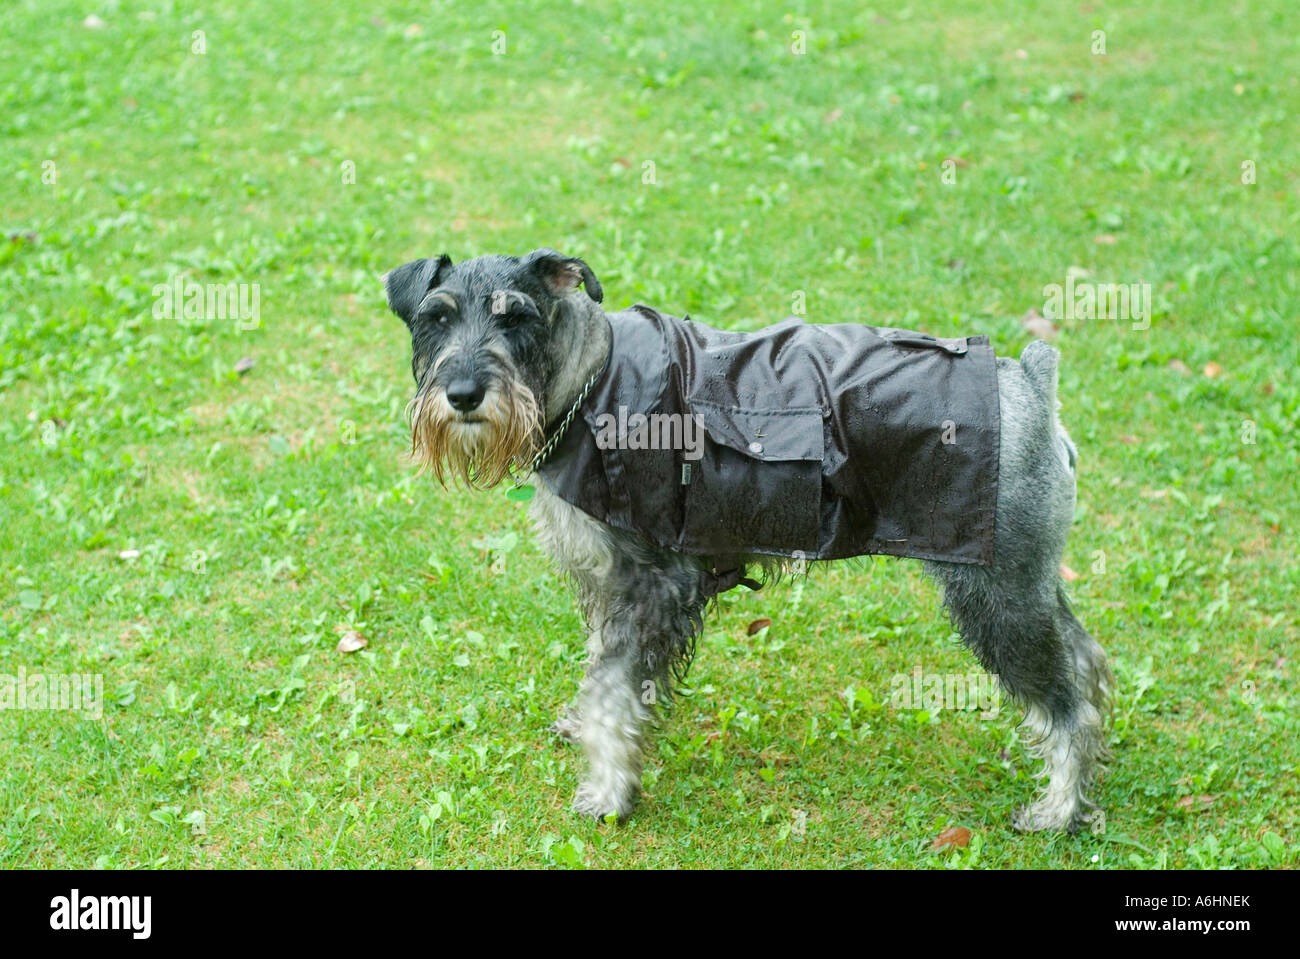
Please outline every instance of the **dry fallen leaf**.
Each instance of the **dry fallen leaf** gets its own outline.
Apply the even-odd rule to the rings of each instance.
[[[1101,245],[1115,245],[1117,242],[1117,238],[1113,235],[1105,234],[1094,237],[1094,243]]]
[[[1120,434],[1118,438],[1123,443],[1127,445],[1134,445],[1138,443],[1140,439],[1136,436],[1131,434]]]
[[[1055,340],[1058,331],[1055,324],[1041,315],[1036,308],[1031,308],[1022,319],[1022,326],[1034,336],[1044,340]]]
[[[237,360],[233,367],[234,371],[242,375],[253,367],[255,361],[251,357],[245,356]]]
[[[1170,369],[1182,375],[1191,375],[1191,370],[1181,359],[1171,359],[1168,365]]]
[[[1068,582],[1072,582],[1078,580],[1081,575],[1066,565],[1062,563],[1060,566],[1060,574],[1063,579]]]
[[[752,637],[763,629],[771,626],[773,621],[769,618],[762,618],[752,621],[747,628],[747,635]]]
[[[1204,366],[1203,371],[1204,375],[1208,378],[1215,378],[1223,373],[1223,367],[1216,362],[1211,361]]]
[[[346,628],[342,632],[337,648],[338,652],[349,653],[354,652],[366,647],[369,643],[357,630],[350,628]]]
[[[939,834],[932,844],[931,851],[937,852],[950,848],[963,848],[968,846],[971,836],[970,830],[964,827],[950,827]]]
[[[1215,797],[1208,795],[1192,796],[1194,795],[1187,795],[1179,799],[1176,803],[1176,807],[1186,809],[1194,807],[1201,808],[1212,804]]]

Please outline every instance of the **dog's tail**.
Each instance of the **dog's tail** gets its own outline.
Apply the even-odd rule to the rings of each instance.
[[[1054,348],[1041,340],[1035,340],[1025,347],[1019,360],[1022,370],[1032,387],[1053,411],[1058,410],[1057,391],[1059,372],[1059,354]]]
[[[1070,473],[1076,473],[1078,456],[1076,448],[1061,425],[1057,416],[1060,406],[1057,392],[1059,377],[1059,352],[1042,340],[1034,340],[1023,350],[1020,359],[1020,367],[1031,387],[1044,403],[1051,417],[1055,432]]]

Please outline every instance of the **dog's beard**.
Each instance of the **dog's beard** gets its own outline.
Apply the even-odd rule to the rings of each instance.
[[[539,406],[532,391],[516,381],[490,386],[479,407],[468,414],[461,414],[449,405],[442,387],[421,388],[408,406],[412,435],[411,455],[444,486],[449,476],[462,479],[470,488],[485,489],[495,486],[507,477],[512,463],[527,467],[540,448],[542,437]]]

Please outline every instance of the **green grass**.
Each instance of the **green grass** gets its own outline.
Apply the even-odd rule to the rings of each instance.
[[[554,4],[318,4],[210,2],[194,15],[169,2],[104,2],[102,30],[81,25],[93,5],[25,0],[0,7],[0,673],[101,673],[108,702],[101,722],[65,712],[0,711],[0,866],[1175,867],[1296,865],[1300,791],[1296,534],[1298,454],[1300,22],[1292,3],[1025,4],[988,0],[862,10],[858,4]],[[641,808],[627,826],[591,825],[569,812],[579,756],[545,734],[581,674],[582,631],[568,591],[531,544],[524,511],[498,493],[472,497],[415,478],[401,414],[410,388],[406,331],[385,309],[378,274],[417,255],[528,251],[544,244],[589,259],[613,309],[638,301],[735,329],[781,320],[803,290],[810,321],[860,321],[990,337],[1011,356],[1029,341],[1021,320],[1073,266],[1102,282],[1150,282],[1157,305],[1148,331],[1107,320],[1061,322],[1063,416],[1082,452],[1079,513],[1067,556],[1078,613],[1111,654],[1120,682],[1110,770],[1096,792],[1108,812],[1104,833],[1015,835],[1009,815],[1037,786],[1012,722],[888,708],[893,674],[973,670],[915,564],[874,561],[819,570],[804,584],[725,596],[703,639],[688,692],[653,740]],[[225,319],[154,319],[152,287],[178,275],[203,283],[259,283],[261,324],[251,331]],[[949,825],[975,833],[968,849],[934,854],[929,844]],[[340,627],[369,639],[361,653],[336,652]],[[806,55],[790,52],[793,30],[808,30]],[[960,158],[953,185],[941,182],[946,157]],[[1090,52],[1096,29],[1106,30],[1106,56]]]

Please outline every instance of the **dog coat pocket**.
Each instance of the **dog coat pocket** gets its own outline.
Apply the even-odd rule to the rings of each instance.
[[[822,461],[825,453],[824,412],[820,407],[761,409],[731,407],[692,397],[687,403],[704,428],[702,455],[683,472],[685,503],[682,548],[694,552],[715,554],[757,552],[790,555],[798,551],[817,553],[821,520]]]

